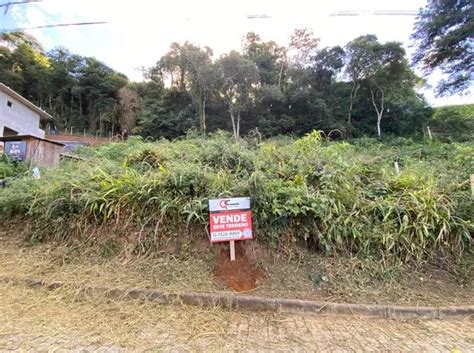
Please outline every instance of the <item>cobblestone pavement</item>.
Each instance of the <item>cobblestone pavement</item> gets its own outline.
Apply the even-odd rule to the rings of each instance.
[[[348,317],[336,317],[223,310],[218,308],[204,309],[190,306],[170,305],[161,305],[130,300],[114,301],[105,298],[85,297],[73,292],[61,289],[52,291],[0,284],[0,351],[39,351],[43,352],[60,351],[101,352],[144,351],[323,351],[373,352],[390,351],[432,352],[474,352],[474,320],[470,318],[452,320],[402,321]]]

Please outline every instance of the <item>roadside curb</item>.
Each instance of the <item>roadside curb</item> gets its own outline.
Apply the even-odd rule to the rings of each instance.
[[[4,283],[54,290],[60,288],[75,288],[86,295],[102,295],[116,299],[130,299],[147,300],[165,304],[184,304],[205,307],[211,307],[218,306],[226,308],[283,312],[302,313],[324,315],[376,317],[390,319],[437,319],[474,316],[474,306],[442,307],[409,307],[386,305],[351,304],[341,303],[325,303],[295,299],[273,298],[239,295],[212,293],[196,293],[192,292],[178,293],[167,293],[152,289],[132,288],[132,289],[83,286],[60,282],[47,282],[41,279],[8,277],[1,277],[0,281]]]

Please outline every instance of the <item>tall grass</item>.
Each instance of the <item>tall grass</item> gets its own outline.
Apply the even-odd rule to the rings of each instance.
[[[206,139],[193,137],[172,142],[166,140],[150,143],[132,137],[128,142],[107,144],[93,149],[84,149],[80,152],[89,161],[64,161],[59,168],[44,173],[40,181],[25,177],[10,181],[8,188],[0,192],[0,214],[3,219],[19,214],[30,224],[35,237],[70,236],[78,225],[116,225],[124,230],[135,228],[145,229],[155,237],[170,236],[185,225],[194,230],[205,230],[208,222],[207,199],[216,197],[251,196],[256,238],[275,246],[288,242],[301,243],[316,251],[327,253],[356,253],[386,257],[393,256],[404,261],[414,261],[449,252],[459,254],[469,248],[473,225],[473,202],[467,181],[473,170],[474,145],[470,143],[446,144],[434,142],[420,143],[404,139],[398,139],[382,143],[369,139],[335,143],[324,141],[316,131],[300,139],[275,139],[262,142],[251,139],[236,141],[226,134],[221,132]],[[397,175],[393,167],[394,160],[401,164],[401,173]]]

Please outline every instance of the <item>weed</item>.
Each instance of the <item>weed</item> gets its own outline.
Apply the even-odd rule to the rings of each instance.
[[[473,225],[473,202],[467,181],[474,168],[474,144],[467,143],[418,142],[399,138],[382,142],[365,138],[350,142],[331,142],[324,140],[318,132],[313,132],[300,139],[273,139],[256,143],[245,140],[237,141],[226,134],[219,132],[208,138],[193,136],[175,141],[144,142],[140,139],[130,138],[128,142],[112,143],[80,151],[88,157],[88,161],[64,161],[59,168],[43,173],[42,179],[32,180],[28,175],[10,181],[7,188],[0,191],[0,216],[7,218],[20,214],[31,226],[31,240],[71,237],[87,227],[113,225],[122,229],[139,228],[140,252],[149,252],[163,239],[186,227],[205,233],[208,220],[207,199],[216,197],[251,196],[256,238],[275,247],[289,242],[303,244],[312,250],[328,254],[361,254],[381,259],[383,264],[392,257],[405,262],[416,262],[439,255],[460,254],[470,248]],[[395,160],[399,162],[401,170],[398,175],[392,166]]]

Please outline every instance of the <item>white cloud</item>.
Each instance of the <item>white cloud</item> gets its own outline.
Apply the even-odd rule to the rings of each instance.
[[[135,68],[151,66],[166,52],[173,41],[183,42],[187,40],[197,44],[211,46],[216,56],[233,49],[240,49],[242,37],[249,31],[256,31],[264,40],[274,40],[283,45],[287,44],[294,28],[311,27],[321,39],[321,46],[345,44],[356,36],[369,33],[376,34],[381,41],[395,40],[403,42],[406,48],[410,45],[409,36],[413,29],[414,17],[400,16],[373,16],[368,13],[355,17],[342,17],[328,16],[332,11],[353,10],[369,12],[375,10],[417,10],[425,5],[426,0],[400,0],[396,2],[376,0],[338,0],[326,1],[294,0],[290,1],[248,0],[233,2],[206,0],[147,1],[89,0],[72,1],[60,0],[46,0],[42,3],[14,7],[14,15],[19,25],[38,25],[42,24],[90,21],[108,21],[106,25],[79,27],[63,27],[55,29],[31,31],[49,48],[60,45],[82,55],[94,56],[126,74],[133,80],[141,80],[141,75]],[[253,14],[266,14],[272,18],[249,20],[247,16]],[[428,95],[431,103],[441,102]],[[458,98],[452,97],[449,102],[456,102]]]

